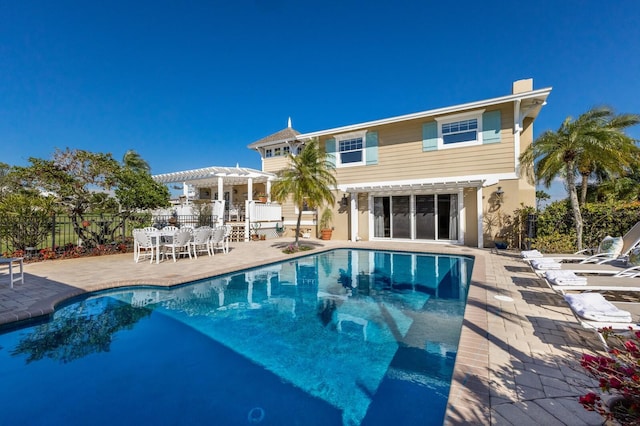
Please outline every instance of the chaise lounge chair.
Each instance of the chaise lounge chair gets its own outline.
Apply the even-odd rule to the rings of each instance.
[[[558,262],[568,262],[591,263],[601,264],[610,262],[628,256],[632,249],[636,247],[640,244],[640,220],[621,238],[606,237],[597,248],[591,248],[582,250],[572,254],[551,254],[545,255],[536,250],[530,250],[522,251],[521,255],[525,261],[530,262],[543,259],[545,261],[552,259]],[[593,253],[595,250],[596,254],[585,254],[589,252]]]
[[[565,295],[565,300],[569,305],[576,318],[583,327],[597,330],[606,327],[610,327],[616,330],[640,329],[640,303],[626,302],[614,302],[607,300],[604,296],[599,293],[582,293],[578,294],[571,294]]]
[[[569,291],[574,292],[597,291],[613,291],[640,292],[640,278],[635,278],[635,273],[640,273],[636,268],[631,272],[624,272],[613,275],[603,276],[594,275],[584,276],[575,274],[574,271],[554,270],[546,271],[543,277],[550,288],[555,291],[561,294],[565,294]]]

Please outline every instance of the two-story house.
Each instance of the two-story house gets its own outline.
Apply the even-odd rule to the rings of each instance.
[[[487,246],[500,230],[500,220],[519,206],[535,206],[535,187],[527,181],[519,162],[520,153],[533,141],[533,123],[550,93],[552,88],[534,90],[532,79],[514,81],[511,94],[489,99],[307,133],[300,133],[289,127],[249,145],[261,155],[263,172],[274,173],[287,166],[287,153],[296,154],[310,139],[317,139],[335,165],[337,184],[333,220],[333,239],[366,240],[389,240],[419,242],[442,242],[482,247]],[[282,211],[285,227],[294,227],[297,212],[294,206],[284,204]],[[318,217],[315,211],[303,212],[303,227],[315,228]]]

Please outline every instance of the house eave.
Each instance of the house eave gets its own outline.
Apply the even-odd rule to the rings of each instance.
[[[312,132],[298,134],[297,139],[304,140],[318,137],[327,136],[364,129],[411,120],[433,117],[446,114],[450,114],[466,110],[478,109],[490,106],[504,103],[534,99],[538,100],[541,106],[545,101],[553,88],[549,87],[532,91],[521,93],[508,95],[500,97],[440,108],[409,114],[377,120]]]

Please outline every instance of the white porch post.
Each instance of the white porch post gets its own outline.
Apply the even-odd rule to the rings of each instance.
[[[217,190],[218,194],[218,198],[216,198],[220,201],[224,200],[224,192],[223,177],[219,176],[217,180],[217,185],[218,189]]]
[[[351,225],[351,241],[357,241],[358,225],[358,216],[357,211],[358,213],[357,198],[358,194],[353,192],[350,196],[350,210],[349,217]]]
[[[458,240],[459,244],[464,245],[465,238],[466,232],[466,217],[464,203],[464,188],[458,188],[458,211],[459,229],[459,233]]]
[[[251,177],[249,178],[248,179],[247,185],[248,189],[248,201],[252,201],[254,199],[252,198],[253,192],[253,180]]]
[[[268,179],[266,183],[266,188],[267,202],[271,203],[271,185],[272,183],[270,179]]]
[[[478,248],[483,248],[484,244],[483,239],[483,222],[482,199],[482,194],[483,188],[481,186],[477,188],[476,197],[476,204],[478,225]]]

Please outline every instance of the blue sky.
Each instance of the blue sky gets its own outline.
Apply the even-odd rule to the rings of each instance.
[[[134,149],[151,164],[153,174],[217,165],[260,168],[259,156],[245,146],[286,126],[289,115],[296,131],[307,132],[510,94],[513,80],[534,78],[534,88],[554,87],[534,127],[534,137],[548,129],[556,130],[566,116],[576,116],[595,105],[608,104],[620,112],[640,113],[640,2],[629,0],[607,2],[586,0],[519,2],[510,1],[460,2],[414,1],[295,1],[291,0],[213,1],[0,1],[0,161],[14,165],[28,165],[28,157],[50,158],[55,148],[75,148],[111,153],[119,160],[127,149]],[[629,134],[640,140],[640,129],[634,128]],[[564,194],[561,185],[549,192]]]

